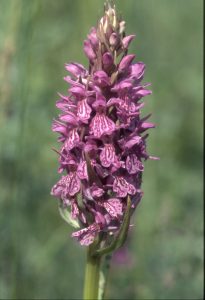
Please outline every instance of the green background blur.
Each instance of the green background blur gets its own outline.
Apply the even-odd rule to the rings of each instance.
[[[69,237],[71,230],[59,215],[56,200],[50,196],[50,189],[59,177],[57,170],[58,163],[56,154],[50,148],[59,146],[56,141],[57,136],[51,132],[51,121],[58,114],[54,104],[58,97],[57,92],[65,92],[68,86],[62,79],[65,74],[64,63],[72,60],[88,65],[82,49],[82,44],[91,26],[95,25],[103,10],[103,0],[0,0],[0,248],[0,299],[81,299],[84,272],[85,250]],[[116,0],[118,10],[123,16],[127,25],[127,34],[136,33],[136,38],[129,51],[136,53],[136,60],[145,62],[147,66],[145,81],[152,82],[153,95],[147,97],[143,113],[152,112],[151,120],[157,124],[157,128],[151,131],[148,146],[149,153],[160,157],[161,161],[146,161],[143,182],[144,197],[138,208],[133,222],[135,226],[129,243],[130,255],[134,258],[131,265],[120,265],[112,264],[107,295],[111,299],[202,299],[203,279],[202,263],[203,259],[202,178],[202,74],[202,11],[203,1],[199,0]]]

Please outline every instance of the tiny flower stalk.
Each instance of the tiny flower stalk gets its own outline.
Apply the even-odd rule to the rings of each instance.
[[[108,255],[123,245],[126,239],[130,224],[130,219],[142,197],[141,183],[144,166],[143,161],[156,158],[147,154],[146,150],[147,130],[154,127],[154,123],[146,122],[150,115],[141,118],[141,110],[144,105],[142,98],[152,93],[147,87],[151,84],[142,82],[145,70],[145,64],[141,62],[134,62],[135,54],[128,54],[129,45],[135,37],[134,35],[125,36],[125,22],[117,15],[115,7],[107,2],[105,6],[104,16],[100,19],[96,27],[92,27],[84,43],[84,52],[88,59],[89,63],[88,69],[78,63],[65,64],[65,69],[70,73],[63,79],[69,84],[68,95],[60,95],[56,105],[61,112],[57,119],[53,120],[52,130],[60,134],[58,140],[61,144],[60,150],[55,150],[59,156],[59,173],[65,172],[51,190],[51,194],[59,199],[59,210],[61,215],[75,230],[71,235],[83,246],[88,247],[84,294],[84,299],[98,299],[103,292],[99,293],[99,275],[102,256]]]

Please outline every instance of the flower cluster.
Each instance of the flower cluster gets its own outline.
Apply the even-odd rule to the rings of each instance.
[[[52,130],[61,134],[58,141],[63,144],[59,152],[59,172],[65,173],[52,189],[51,194],[60,199],[61,206],[70,212],[71,219],[76,220],[79,227],[78,231],[72,233],[73,237],[77,238],[81,245],[90,245],[97,237],[101,237],[105,245],[119,230],[127,205],[127,198],[131,198],[131,214],[142,197],[141,184],[144,167],[142,161],[150,158],[146,151],[146,139],[148,135],[143,133],[149,128],[153,128],[154,124],[146,121],[149,116],[140,118],[141,110],[144,105],[141,99],[152,92],[146,88],[150,84],[141,84],[146,66],[141,62],[133,63],[135,55],[127,54],[130,42],[134,39],[134,35],[125,36],[125,23],[116,14],[115,8],[108,5],[105,9],[105,13],[96,28],[92,28],[87,38],[84,42],[84,51],[89,61],[89,69],[84,68],[81,64],[75,63],[66,64],[65,68],[71,74],[63,79],[70,85],[67,96],[61,95],[56,105],[61,111],[58,120],[53,121]]]

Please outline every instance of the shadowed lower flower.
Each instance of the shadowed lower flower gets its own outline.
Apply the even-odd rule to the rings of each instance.
[[[145,64],[141,62],[134,62],[136,56],[127,52],[134,35],[125,36],[125,22],[118,17],[114,8],[107,4],[105,13],[95,28],[93,27],[84,42],[84,52],[88,59],[89,63],[88,69],[77,63],[66,64],[65,69],[70,73],[63,79],[69,84],[68,95],[59,94],[60,98],[55,105],[61,111],[57,120],[53,121],[52,130],[60,134],[58,140],[61,144],[60,151],[55,150],[59,155],[59,173],[65,173],[51,190],[51,194],[59,199],[61,209],[66,210],[69,214],[70,219],[78,230],[72,233],[72,237],[76,238],[81,245],[88,246],[96,241],[98,249],[105,247],[117,236],[121,227],[127,207],[128,196],[131,201],[130,215],[133,213],[142,196],[141,186],[144,167],[143,162],[149,158],[157,159],[148,155],[146,148],[147,137],[146,130],[155,127],[153,123],[147,122],[148,116],[141,118],[141,110],[144,105],[143,98],[151,93],[148,83],[142,83],[145,70]]]

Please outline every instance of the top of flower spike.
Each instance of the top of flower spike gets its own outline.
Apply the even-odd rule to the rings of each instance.
[[[99,23],[102,27],[104,34],[106,34],[109,32],[110,28],[111,27],[114,32],[121,34],[123,34],[125,30],[125,22],[120,19],[116,12],[116,8],[114,4],[112,4],[108,1],[107,1],[104,6],[104,10],[105,14],[101,19]]]
[[[111,5],[110,2],[106,2],[105,7],[104,15],[97,24],[97,28],[91,28],[88,39],[84,41],[84,51],[86,55],[89,59],[91,68],[91,73],[94,71],[104,69],[108,74],[116,69],[114,67],[117,63],[117,57],[122,53],[126,54],[129,45],[135,36],[133,35],[125,36],[125,22],[117,15],[115,5]]]

